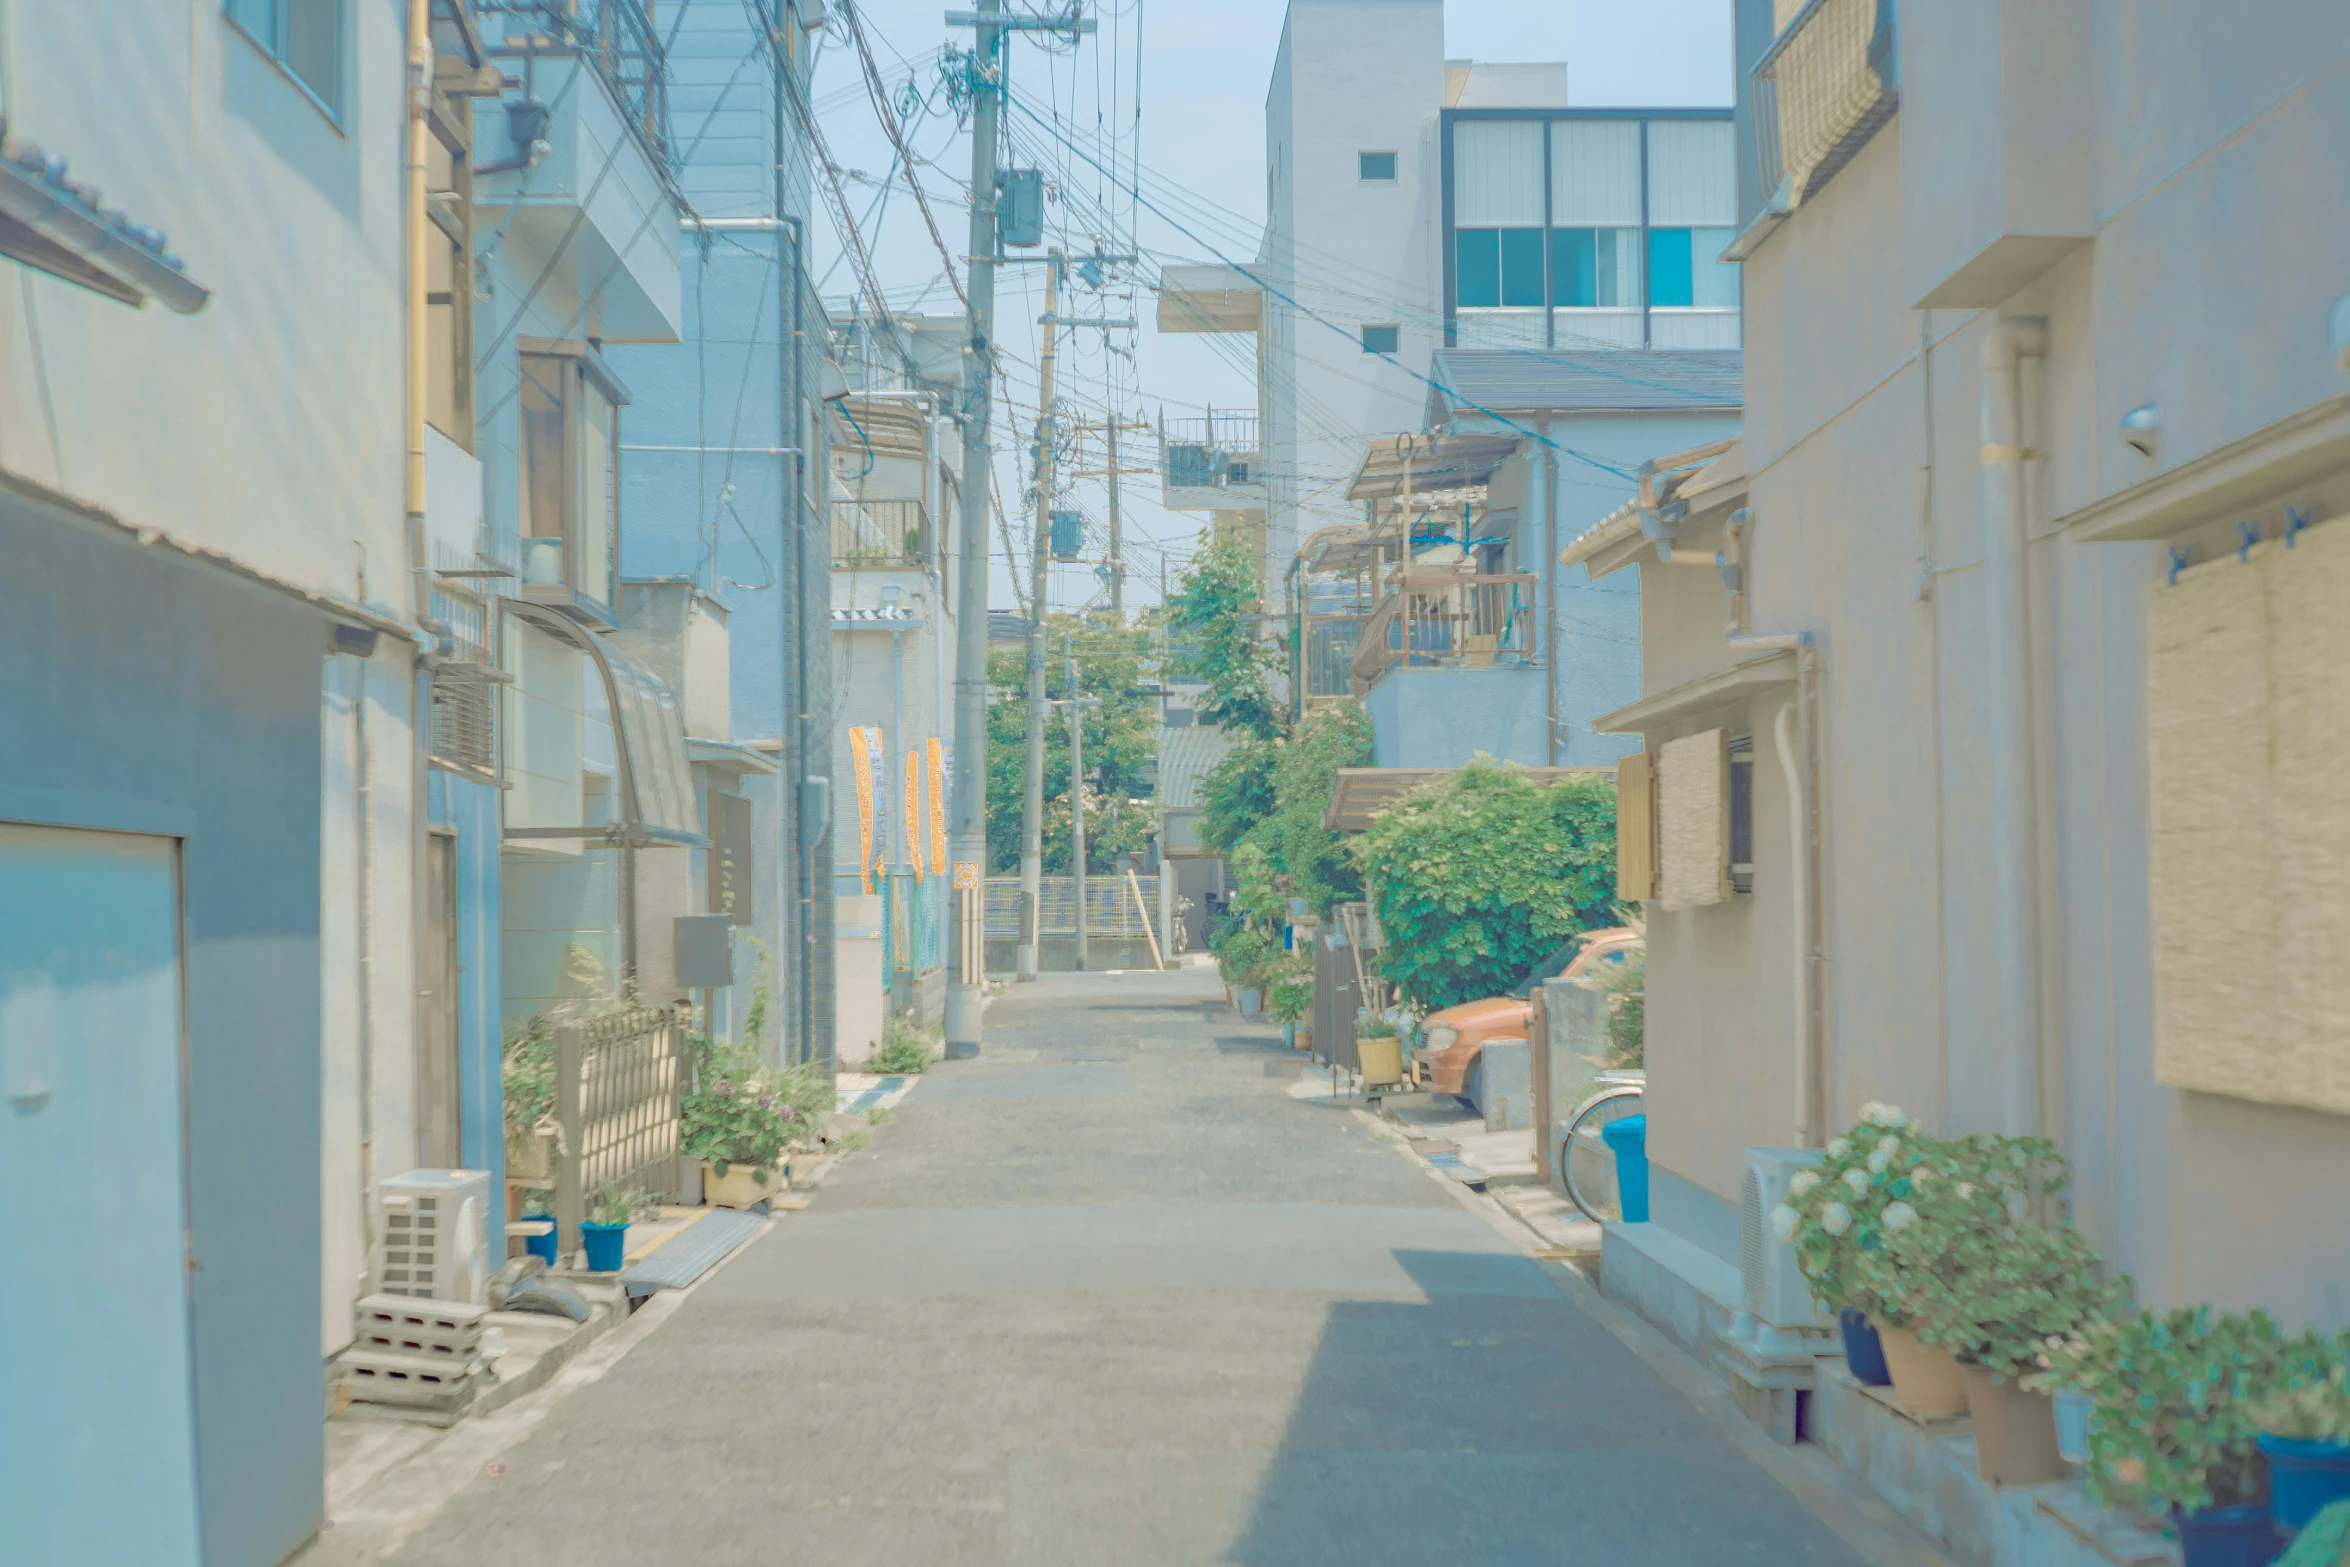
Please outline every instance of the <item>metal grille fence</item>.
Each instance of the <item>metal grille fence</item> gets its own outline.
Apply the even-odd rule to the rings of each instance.
[[[563,1251],[578,1245],[580,1221],[605,1183],[659,1197],[677,1194],[681,1137],[681,1102],[687,1070],[688,1026],[683,1008],[626,1008],[556,1026],[555,1112],[560,1134],[556,1158],[555,1215]]]
[[[835,500],[831,502],[831,556],[835,567],[877,567],[915,563],[925,557],[931,530],[924,505],[917,500]]]
[[[1158,877],[1154,874],[1137,876],[1143,905],[1138,906],[1125,874],[1089,874],[1086,895],[1088,937],[1145,939],[1147,910],[1155,908]],[[1040,879],[1039,935],[1072,937],[1076,935],[1074,877],[1048,876]],[[987,879],[986,936],[992,940],[1019,940],[1020,881],[1017,876]]]
[[[1895,0],[1811,0],[1789,22],[1754,69],[1759,186],[1766,196],[1796,205],[1822,187],[1898,108],[1894,43]]]

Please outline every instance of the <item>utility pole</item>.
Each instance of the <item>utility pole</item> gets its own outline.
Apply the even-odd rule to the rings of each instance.
[[[1112,407],[1107,420],[1107,487],[1110,608],[1114,623],[1122,627],[1124,623],[1123,596],[1124,569],[1122,523],[1120,503],[1119,443],[1120,412]]]
[[[1079,698],[1078,669],[1073,650],[1073,632],[1065,635],[1065,681],[1070,730],[1070,797],[1072,816],[1072,862],[1076,915],[1075,968],[1082,973],[1088,968],[1087,907],[1087,846],[1084,816],[1084,779],[1082,745],[1082,727],[1085,705]]]
[[[1045,272],[1045,306],[1040,363],[1040,402],[1034,437],[1035,501],[1030,591],[1031,611],[1027,642],[1027,718],[1021,854],[1021,921],[1017,976],[1022,983],[1036,980],[1039,969],[1043,782],[1047,703],[1045,686],[1047,586],[1049,571],[1049,533],[1055,482],[1055,381],[1061,251],[1049,252]]]
[[[947,1054],[957,1059],[980,1055],[984,967],[987,751],[988,514],[992,492],[990,430],[997,211],[998,118],[1008,61],[1001,0],[977,0],[976,39],[971,59],[973,116],[967,331],[963,420],[963,466],[950,889],[951,956],[946,1020]]]

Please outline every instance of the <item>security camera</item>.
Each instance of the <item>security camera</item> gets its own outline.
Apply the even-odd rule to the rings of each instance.
[[[2161,417],[2158,404],[2148,403],[2136,407],[2124,414],[2120,422],[2120,431],[2123,442],[2143,456],[2152,459],[2160,455]]]

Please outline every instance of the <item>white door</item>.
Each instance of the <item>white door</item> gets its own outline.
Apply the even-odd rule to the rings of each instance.
[[[0,1561],[43,1567],[107,1563],[195,1567],[199,1560],[187,1260],[184,1236],[180,939],[177,847],[173,839],[0,824],[0,1412]]]

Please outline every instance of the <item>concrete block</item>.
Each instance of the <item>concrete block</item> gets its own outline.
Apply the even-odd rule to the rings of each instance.
[[[1689,1241],[1654,1224],[1608,1224],[1603,1230],[1601,1278],[1603,1294],[1634,1311],[1703,1363],[1715,1364],[1714,1344],[1725,1335],[1737,1309],[1741,1285],[1738,1270]]]
[[[355,1306],[355,1346],[369,1352],[417,1356],[460,1366],[469,1365],[479,1350],[483,1323],[487,1313],[486,1306],[382,1294],[362,1298]]]
[[[1531,1047],[1524,1038],[1499,1038],[1486,1041],[1467,1080],[1468,1097],[1480,1110],[1488,1132],[1531,1128],[1534,1110]]]

